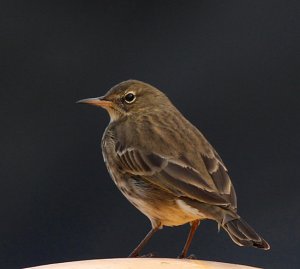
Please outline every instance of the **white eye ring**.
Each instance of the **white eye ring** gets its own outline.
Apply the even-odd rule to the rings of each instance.
[[[125,102],[129,104],[132,103],[136,100],[136,94],[135,96],[134,92],[128,92],[124,97]]]

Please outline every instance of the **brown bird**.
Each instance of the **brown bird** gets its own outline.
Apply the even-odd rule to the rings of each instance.
[[[227,172],[226,168],[221,158],[199,130],[193,125],[178,111],[165,94],[149,84],[135,80],[128,80],[114,86],[103,97],[84,99],[77,102],[103,107],[110,114],[110,122],[104,133],[102,140],[102,150],[105,163],[110,174],[117,187],[132,204],[150,219],[152,225],[152,229],[130,255],[130,257],[138,257],[143,247],[156,231],[164,226],[176,226],[190,223],[191,227],[186,243],[179,257],[185,258],[195,232],[201,220],[209,219],[217,222],[219,227],[223,228],[238,246],[251,246],[266,250],[270,248],[269,244],[248,225],[237,213],[237,203],[235,191]]]

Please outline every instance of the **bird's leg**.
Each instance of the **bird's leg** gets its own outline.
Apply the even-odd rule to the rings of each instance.
[[[188,250],[190,246],[194,235],[196,230],[200,223],[200,220],[196,220],[192,222],[191,223],[191,227],[189,232],[188,237],[186,241],[185,245],[181,253],[178,258],[186,258]]]
[[[135,257],[139,256],[139,254],[142,249],[154,234],[159,228],[160,227],[154,227],[156,228],[152,228],[145,237],[139,244],[131,253],[129,256],[130,257]]]

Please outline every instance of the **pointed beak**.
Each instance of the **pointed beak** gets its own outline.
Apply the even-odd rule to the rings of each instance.
[[[89,98],[80,100],[75,103],[83,104],[87,104],[91,105],[98,106],[105,108],[109,108],[111,107],[113,103],[111,101],[105,100],[105,97],[101,96],[103,97]]]

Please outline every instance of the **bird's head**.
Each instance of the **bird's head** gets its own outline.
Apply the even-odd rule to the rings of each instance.
[[[154,87],[146,83],[140,81],[134,80],[127,80],[116,85],[109,90],[105,95],[100,97],[83,99],[78,101],[77,103],[87,104],[101,107],[107,110],[110,116],[112,122],[120,119],[124,117],[130,116],[134,114],[142,114],[152,112],[157,110],[158,111],[162,108],[167,109],[171,104],[168,98],[160,91]]]

